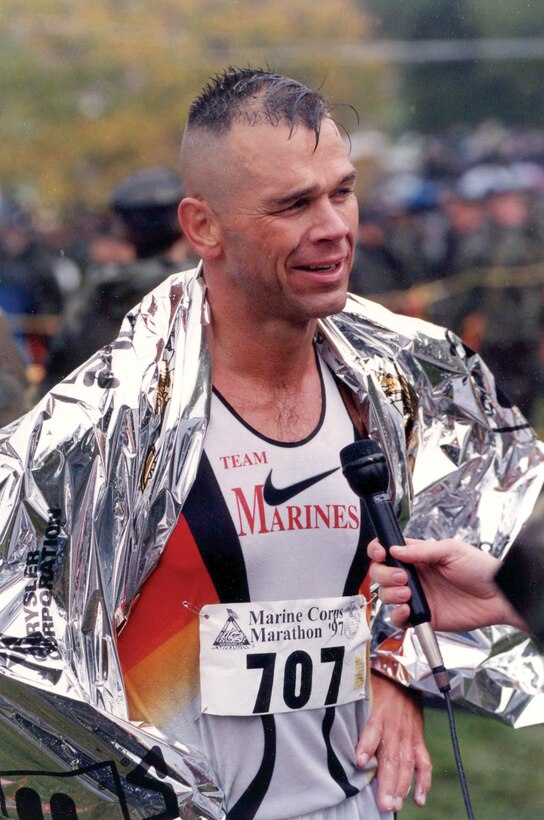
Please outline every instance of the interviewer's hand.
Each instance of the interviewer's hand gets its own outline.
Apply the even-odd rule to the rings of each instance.
[[[435,629],[445,631],[463,631],[493,624],[507,623],[522,629],[527,628],[492,581],[500,564],[499,560],[460,540],[426,541],[407,539],[407,546],[391,547],[391,555],[405,563],[414,564],[419,576],[432,613],[432,624]],[[373,562],[371,569],[371,577],[380,584],[379,597],[384,603],[396,605],[390,617],[396,626],[402,626],[408,620],[410,591],[406,585],[408,576],[404,570],[386,566],[383,562],[386,557],[385,550],[375,538],[368,546],[368,553]]]

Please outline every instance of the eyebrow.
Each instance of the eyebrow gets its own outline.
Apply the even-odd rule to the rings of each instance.
[[[280,208],[298,200],[303,199],[314,194],[317,189],[316,186],[308,186],[308,187],[295,190],[288,194],[280,198],[274,199],[269,202],[269,207],[274,208]],[[348,184],[352,184],[355,180],[357,171],[353,170],[336,183],[335,187],[341,187]]]

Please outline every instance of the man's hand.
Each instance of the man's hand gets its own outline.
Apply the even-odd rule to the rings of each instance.
[[[415,774],[414,802],[420,806],[424,805],[431,785],[432,769],[430,757],[425,744],[423,724],[423,714],[418,695],[378,674],[372,673],[373,702],[371,715],[356,747],[356,757],[358,765],[363,767],[374,754],[378,759],[377,777],[379,811],[400,811],[409,792]]]
[[[425,592],[431,610],[433,628],[440,630],[468,630],[496,623],[508,623],[523,630],[525,626],[492,581],[500,563],[496,558],[459,540],[427,541],[408,539],[406,546],[391,547],[391,554],[405,563],[414,564]],[[371,577],[380,584],[379,597],[384,603],[396,605],[391,615],[392,622],[397,626],[402,626],[409,616],[408,602],[411,593],[406,584],[407,576],[404,570],[382,564],[386,556],[385,550],[376,539],[368,545],[368,555],[374,562],[371,568]]]

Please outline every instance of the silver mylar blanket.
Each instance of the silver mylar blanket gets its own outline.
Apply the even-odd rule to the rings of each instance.
[[[195,477],[209,414],[210,372],[207,338],[211,326],[199,268],[170,277],[126,316],[118,337],[47,394],[31,412],[2,430],[0,444],[0,811],[18,806],[20,816],[32,816],[32,806],[50,806],[51,815],[119,818],[176,817],[222,818],[221,791],[206,759],[179,738],[166,738],[154,728],[129,721],[115,639],[142,584],[157,563]],[[478,357],[465,351],[456,336],[422,321],[400,317],[366,300],[350,298],[343,313],[320,322],[317,342],[328,364],[356,395],[367,431],[385,447],[391,473],[391,493],[407,534],[425,538],[461,537],[501,557],[532,510],[544,478],[544,448],[517,409],[499,404],[491,375]],[[454,671],[454,696],[521,727],[544,718],[544,671],[541,657],[527,638],[504,626],[440,638],[446,665]],[[435,692],[426,663],[412,635],[391,630],[383,607],[374,620],[376,668],[400,681]]]

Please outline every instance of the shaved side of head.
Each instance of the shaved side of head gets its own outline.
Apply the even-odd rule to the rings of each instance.
[[[202,129],[192,129],[187,127],[184,134],[181,151],[181,175],[186,195],[209,203],[214,209],[222,210],[224,204],[240,184],[238,164],[229,145],[228,134],[218,134]]]

